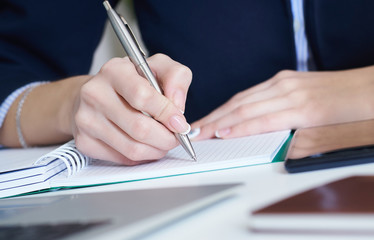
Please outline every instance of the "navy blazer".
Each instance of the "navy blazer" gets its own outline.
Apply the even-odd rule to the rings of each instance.
[[[238,0],[229,2],[222,0],[186,1],[164,0],[135,0],[134,5],[143,39],[150,54],[161,52],[190,67],[193,72],[193,81],[188,96],[186,107],[186,116],[189,121],[193,121],[205,115],[226,101],[236,93],[268,79],[280,70],[296,68],[296,59],[293,32],[292,14],[289,0]],[[106,15],[101,1],[85,0],[74,1],[20,0],[3,0],[0,5],[0,80],[2,85],[0,91],[0,102],[17,88],[31,81],[54,80],[87,73],[91,63],[94,51],[101,37]],[[305,0],[305,18],[307,35],[317,70],[335,70],[355,68],[374,64],[374,13],[374,1],[366,0]]]

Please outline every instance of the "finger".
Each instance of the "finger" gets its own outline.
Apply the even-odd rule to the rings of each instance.
[[[87,156],[94,158],[113,162],[121,164],[131,166],[151,162],[150,160],[140,161],[133,161],[129,159],[103,142],[97,139],[94,139],[86,135],[79,134],[79,136],[75,140],[76,145],[78,150]]]
[[[133,108],[150,115],[156,120],[160,122],[165,126],[171,131],[178,133],[186,134],[190,131],[190,127],[180,109],[175,106],[172,101],[163,96],[150,86],[144,86],[137,85],[139,86],[134,86],[133,91],[127,93],[127,101]],[[125,91],[131,91],[131,87],[130,87]]]
[[[289,92],[297,88],[302,84],[314,85],[319,86],[318,81],[302,81],[305,79],[309,79],[314,78],[314,74],[322,74],[324,73],[304,72],[299,72],[292,70],[282,70],[269,79],[255,86],[250,88],[243,92],[242,97],[245,97],[251,94],[252,98],[250,100],[251,102],[260,100],[271,97],[278,93],[278,95],[284,94]],[[270,95],[266,97],[266,93]]]
[[[217,137],[224,136],[227,134],[224,130],[232,126],[237,125],[250,119],[256,118],[260,116],[270,114],[276,112],[283,111],[292,107],[290,104],[288,99],[284,97],[278,97],[264,101],[247,104],[242,105],[238,107],[229,113],[222,117],[216,120],[205,125],[200,127],[200,134],[196,138],[196,140],[208,139],[218,135]]]
[[[280,81],[284,79],[290,78],[294,78],[301,72],[297,72],[292,70],[283,70],[281,71],[280,71],[276,74],[267,80],[252,87],[247,90],[248,91],[247,94],[256,94],[254,93],[262,92],[272,87]]]
[[[145,115],[138,112],[134,112],[132,116],[128,116],[127,115],[128,119],[125,123],[120,115],[114,114],[116,116],[110,116],[111,119],[114,119],[112,124],[114,124],[131,137],[134,141],[142,143],[164,151],[170,150],[178,145],[178,143],[175,137],[165,126],[151,118]],[[121,112],[124,116],[125,111]]]
[[[160,123],[136,110],[132,109],[128,103],[124,99],[117,95],[114,95],[113,99],[110,100],[111,105],[103,108],[102,110],[109,120],[136,141],[137,141],[161,150],[167,151],[177,146],[178,143],[174,135],[165,126]]]
[[[192,128],[198,128],[211,122],[213,122],[222,117],[228,114],[236,108],[244,104],[255,103],[255,102],[264,101],[273,98],[285,95],[287,92],[283,91],[283,89],[280,89],[276,86],[277,82],[275,77],[265,82],[260,84],[245,91],[241,92],[237,94],[227,102],[209,114],[205,117],[191,124]]]
[[[156,54],[147,59],[150,67],[155,74],[162,87],[165,96],[169,99],[184,113],[187,92],[192,80],[192,74],[191,70],[187,67],[173,60],[169,57],[163,54]]]
[[[166,155],[167,151],[156,148],[152,146],[141,143],[136,141],[130,137],[124,132],[118,128],[113,124],[109,123],[104,125],[106,127],[102,127],[100,133],[104,133],[98,136],[98,139],[100,139],[106,143],[111,147],[129,159],[135,161],[150,160],[154,160],[159,159]]]
[[[270,132],[297,128],[300,124],[300,115],[293,110],[285,110],[287,111],[282,111],[262,116],[243,122],[231,127],[224,129],[218,131],[219,136],[224,139],[240,137]]]
[[[192,123],[191,126],[192,129],[197,129],[214,121],[227,114],[232,110],[231,103],[227,102],[225,103],[210,113],[206,116]]]
[[[103,66],[100,73],[105,78],[109,78],[114,89],[136,110],[150,114],[155,119],[160,122],[170,130],[179,133],[189,133],[190,127],[181,111],[168,99],[164,96],[156,91],[148,82],[148,81],[139,75],[133,65],[127,57],[123,59],[113,59]]]
[[[103,115],[96,112],[92,115],[90,111],[84,111],[82,110],[77,113],[75,120],[79,130],[77,137],[78,138],[85,135],[93,139],[97,139],[107,144],[111,148],[118,152],[124,156],[128,159],[133,161],[150,160],[158,159],[164,156],[167,152],[142,143],[136,141],[130,137],[124,132],[119,128],[111,122]],[[89,149],[96,153],[97,153],[97,149]]]
[[[198,128],[198,132],[199,132],[198,136],[194,137],[194,140],[199,140],[206,139],[214,137],[214,133],[217,129],[229,126],[222,123],[226,121],[221,122],[220,120],[224,118],[228,118],[232,119],[231,113],[234,111],[244,103],[238,102],[234,102],[233,100],[229,100],[231,101],[227,102],[203,118],[191,124],[191,127],[195,132]],[[241,120],[238,118],[233,121],[239,120]],[[234,122],[231,123],[234,124]]]

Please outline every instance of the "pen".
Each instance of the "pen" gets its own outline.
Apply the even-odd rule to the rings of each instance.
[[[163,94],[162,91],[157,82],[145,59],[145,55],[126,21],[122,16],[118,15],[107,0],[104,0],[103,4],[106,10],[111,24],[115,32],[126,52],[131,61],[136,67],[137,70],[141,71],[153,87],[161,94]],[[194,161],[197,161],[196,155],[190,141],[188,136],[185,134],[175,133],[176,137],[182,146]]]

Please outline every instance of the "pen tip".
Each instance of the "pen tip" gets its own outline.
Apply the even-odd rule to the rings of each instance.
[[[193,156],[193,159],[196,163],[197,161],[197,160],[196,156]]]

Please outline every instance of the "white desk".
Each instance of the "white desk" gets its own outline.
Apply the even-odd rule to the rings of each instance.
[[[172,177],[143,181],[109,185],[103,186],[47,193],[43,195],[57,195],[75,193],[83,193],[97,191],[102,191],[125,190],[155,188],[182,186],[191,186],[224,183],[244,183],[243,187],[239,189],[239,194],[235,197],[219,203],[204,210],[186,217],[151,234],[147,239],[233,239],[237,240],[244,239],[301,239],[301,236],[269,235],[251,233],[249,229],[250,211],[290,195],[330,181],[353,175],[374,175],[374,164],[369,164],[295,174],[287,174],[283,167],[283,163],[275,163],[273,164],[261,165],[234,169]],[[303,240],[312,239],[373,239],[374,236],[323,236],[307,235],[302,237]]]

